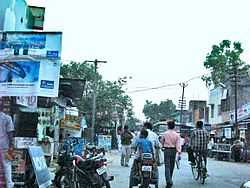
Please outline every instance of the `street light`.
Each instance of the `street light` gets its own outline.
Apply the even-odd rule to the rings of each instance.
[[[96,59],[94,60],[85,60],[84,63],[94,63],[94,83],[93,94],[92,111],[92,115],[91,132],[91,144],[94,144],[95,129],[96,109],[96,89],[97,77],[97,73],[98,63],[107,63],[107,61],[100,61]]]

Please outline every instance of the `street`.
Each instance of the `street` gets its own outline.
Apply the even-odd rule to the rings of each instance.
[[[238,163],[221,161],[217,161],[213,159],[208,159],[208,172],[209,176],[206,180],[205,184],[203,185],[193,179],[191,169],[187,161],[187,154],[183,153],[182,156],[181,165],[179,170],[175,169],[174,176],[174,184],[173,188],[198,188],[202,187],[207,188],[239,188],[242,182],[250,179],[250,163]],[[109,166],[110,172],[115,176],[115,180],[111,184],[113,188],[126,188],[128,187],[130,168],[127,167],[120,167],[120,157],[118,152],[113,151],[107,155],[111,158]],[[159,188],[165,188],[164,169],[163,165],[159,169],[160,178],[159,183]],[[132,159],[130,162],[130,166],[131,168],[132,163]],[[154,187],[153,185],[150,187]]]

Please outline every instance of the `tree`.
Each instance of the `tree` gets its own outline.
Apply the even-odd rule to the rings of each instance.
[[[206,85],[210,85],[213,83],[217,87],[220,83],[224,83],[230,76],[230,74],[236,74],[234,73],[241,75],[245,74],[249,68],[249,66],[245,62],[241,60],[240,56],[243,52],[243,49],[240,42],[234,42],[232,45],[230,40],[224,40],[218,45],[214,45],[212,46],[212,50],[206,57],[206,59],[204,63],[205,68],[210,70],[211,71],[211,75],[207,76],[203,76],[202,79],[208,84]]]
[[[110,124],[113,118],[114,111],[117,111],[119,115],[119,121],[122,121],[123,116],[125,111],[132,110],[132,102],[131,98],[127,95],[123,89],[123,87],[126,83],[126,79],[123,78],[116,81],[103,81],[102,76],[94,71],[94,67],[92,64],[84,63],[71,62],[70,64],[65,64],[61,66],[61,77],[65,78],[80,79],[86,79],[85,90],[81,102],[78,106],[79,109],[87,113],[87,119],[89,124],[91,122],[93,93],[94,79],[96,74],[97,79],[96,100],[96,109],[97,115],[96,119],[97,125],[105,125]]]
[[[151,101],[146,100],[146,104],[144,104],[143,112],[147,119],[152,122],[156,122],[162,119],[172,118],[172,114],[175,112],[176,108],[176,107],[172,100],[166,99],[168,100],[162,101],[161,101],[159,105],[156,103],[154,103]]]

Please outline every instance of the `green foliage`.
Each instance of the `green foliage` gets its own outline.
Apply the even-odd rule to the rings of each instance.
[[[85,79],[86,81],[85,90],[80,104],[78,104],[78,108],[82,111],[87,112],[87,119],[89,124],[91,121],[92,110],[93,90],[95,74],[97,78],[96,101],[96,110],[97,114],[96,119],[97,125],[105,125],[110,124],[114,119],[113,115],[116,110],[118,113],[119,122],[123,117],[124,111],[132,111],[132,101],[130,97],[124,93],[123,87],[126,83],[126,78],[121,78],[116,81],[103,81],[102,76],[94,71],[94,67],[92,64],[84,63],[71,62],[70,64],[66,64],[62,65],[61,70],[61,77],[65,78],[80,79]]]
[[[161,103],[159,104],[154,103],[151,101],[146,100],[146,104],[144,104],[143,112],[146,118],[152,122],[154,122],[158,121],[162,119],[172,118],[172,114],[175,112],[176,108],[176,107],[172,100],[167,99],[167,100],[159,102]]]
[[[213,83],[216,87],[219,83],[222,83],[226,81],[229,77],[229,75],[236,72],[238,74],[242,74],[246,73],[250,66],[245,64],[245,62],[241,60],[240,56],[243,52],[243,49],[240,42],[234,42],[232,45],[230,40],[224,40],[218,45],[214,45],[212,46],[212,50],[206,57],[206,59],[204,63],[205,68],[210,70],[212,75],[208,76],[203,76],[202,79],[209,85]]]

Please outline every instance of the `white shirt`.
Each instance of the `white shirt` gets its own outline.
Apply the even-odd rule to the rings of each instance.
[[[10,116],[2,112],[0,112],[0,149],[8,149],[9,147],[9,142],[8,133],[12,131],[14,131],[14,126],[12,120]]]
[[[157,134],[149,129],[147,129],[148,133],[148,135],[147,139],[150,141],[151,141],[154,151],[155,151],[155,147],[161,146],[160,145],[159,138]]]

